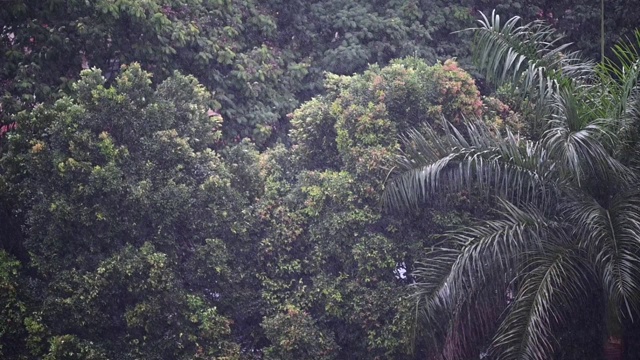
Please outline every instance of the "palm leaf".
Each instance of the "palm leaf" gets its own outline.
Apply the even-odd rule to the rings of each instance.
[[[624,141],[629,141],[629,133],[632,125],[640,120],[640,89],[639,85],[640,77],[640,30],[636,30],[635,35],[635,42],[629,41],[617,44],[613,49],[614,58],[607,58],[597,67],[597,71],[601,93],[596,109],[599,110],[599,117],[606,120],[610,129],[617,132],[619,138]]]
[[[640,298],[640,191],[636,189],[621,191],[605,204],[601,204],[591,197],[583,197],[567,204],[565,211],[567,217],[576,225],[577,235],[581,240],[581,246],[588,251],[599,271],[603,287],[612,301],[617,304],[625,315],[630,316],[639,310]]]
[[[501,25],[500,17],[494,11],[489,19],[483,12],[478,27],[466,29],[474,34],[473,51],[475,64],[488,80],[498,86],[507,85],[520,101],[523,111],[530,107],[525,104],[531,104],[537,121],[548,117],[549,104],[559,90],[577,80],[582,82],[593,77],[593,64],[582,59],[579,52],[565,52],[571,44],[560,44],[562,39],[551,26],[541,21],[535,21],[519,26],[520,17],[513,17]]]
[[[590,276],[590,272],[574,251],[566,248],[556,248],[540,253],[538,257],[534,259],[523,273],[523,279],[515,301],[501,325],[492,342],[491,352],[495,359],[503,360],[543,360],[553,358],[554,345],[552,341],[554,325],[562,322],[567,306],[580,297],[587,293]]]
[[[470,349],[469,344],[477,344],[478,340],[489,335],[497,319],[496,312],[501,310],[506,306],[505,291],[515,272],[530,254],[540,252],[550,232],[554,232],[560,225],[550,220],[542,211],[530,206],[520,208],[505,200],[500,200],[502,220],[483,221],[476,225],[448,233],[441,244],[433,248],[413,274],[417,281],[413,286],[417,309],[424,323],[424,328],[432,330],[430,338],[434,338],[439,334],[444,338],[441,350],[454,358],[459,358]],[[472,325],[465,321],[466,329],[459,328],[460,320],[471,316],[475,317]],[[485,308],[478,312],[477,304],[484,304]]]
[[[537,122],[543,122],[541,141],[530,141],[508,132],[505,137],[478,121],[467,121],[460,131],[445,121],[439,130],[427,125],[402,137],[403,150],[397,157],[383,194],[383,205],[392,210],[415,208],[423,201],[434,201],[439,193],[472,188],[487,196],[496,196],[500,207],[498,220],[485,221],[446,234],[443,241],[431,251],[416,271],[415,297],[421,316],[439,339],[438,349],[445,358],[468,358],[474,341],[490,332],[493,311],[482,313],[473,305],[495,302],[497,307],[504,306],[499,297],[509,285],[518,288],[516,300],[507,310],[492,343],[491,352],[496,359],[547,359],[553,356],[553,334],[556,324],[561,323],[568,307],[596,280],[605,292],[609,306],[618,309],[618,317],[631,316],[640,310],[640,193],[637,189],[638,175],[618,159],[631,130],[639,125],[640,115],[640,31],[636,35],[637,45],[621,44],[614,48],[615,58],[606,60],[596,68],[593,63],[582,61],[578,53],[566,53],[568,45],[562,44],[552,28],[540,22],[519,25],[520,18],[511,18],[503,24],[495,12],[488,19],[484,14],[479,27],[470,29],[476,37],[474,52],[476,64],[489,80],[499,86],[508,85],[520,98],[523,109],[535,109]]]
[[[568,176],[574,178],[579,186],[585,176],[595,176],[602,180],[620,179],[627,183],[634,181],[634,174],[613,157],[607,148],[612,149],[616,141],[616,135],[610,131],[607,121],[595,117],[590,108],[581,102],[577,90],[565,89],[555,96],[553,119],[549,123],[549,127],[543,135],[543,145],[549,152],[550,157],[560,162],[563,170],[563,176]]]
[[[520,201],[532,201],[537,199],[543,202],[553,195],[549,191],[554,188],[546,182],[554,177],[549,175],[555,171],[546,151],[539,143],[524,140],[509,132],[504,138],[480,121],[468,121],[466,125],[466,137],[445,120],[444,125],[445,134],[440,136],[431,125],[424,125],[422,131],[412,130],[402,140],[404,150],[396,159],[395,172],[400,173],[386,184],[382,199],[384,205],[391,210],[415,208],[423,201],[433,198],[437,193],[457,191],[475,185],[487,195],[493,194],[509,199],[520,199]]]

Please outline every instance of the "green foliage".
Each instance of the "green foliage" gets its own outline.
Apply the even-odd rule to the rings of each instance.
[[[49,323],[50,332],[56,333],[78,328],[84,339],[107,347],[112,357],[130,356],[161,359],[166,357],[191,359],[201,357],[230,355],[237,351],[232,344],[224,340],[230,333],[230,321],[219,314],[215,306],[205,299],[205,294],[198,295],[191,293],[180,279],[179,266],[163,253],[157,252],[149,242],[138,249],[128,246],[99,264],[94,271],[81,274],[71,271],[50,289],[53,302],[47,305],[45,321]],[[51,341],[52,351],[58,341],[55,336]],[[225,263],[209,265],[221,270]]]
[[[237,136],[252,136],[261,144],[268,138],[276,121],[295,107],[294,94],[300,78],[306,74],[305,66],[297,63],[290,52],[284,52],[272,43],[276,28],[274,21],[253,0],[239,1],[100,1],[86,2],[50,1],[45,5],[35,1],[11,1],[0,12],[2,24],[0,50],[8,61],[1,69],[2,120],[8,119],[11,114],[56,96],[56,89],[67,89],[81,69],[94,66],[103,70],[109,82],[115,78],[120,64],[138,62],[161,81],[177,70],[193,75],[214,94],[216,100],[207,105],[215,109],[222,107],[222,115],[228,120],[223,129],[226,139],[233,139]]]
[[[620,158],[624,135],[637,120],[638,54],[633,45],[617,46],[617,57],[597,66],[568,57],[564,61],[561,52],[564,47],[548,43],[539,44],[531,40],[554,39],[553,31],[537,23],[515,27],[517,17],[500,26],[499,16],[494,14],[489,22],[485,17],[481,27],[474,29],[479,39],[477,54],[481,68],[500,84],[506,82],[522,87],[521,91],[542,110],[540,140],[524,139],[508,131],[503,135],[478,120],[468,121],[464,132],[460,132],[448,123],[443,134],[427,123],[421,131],[413,131],[404,140],[404,152],[395,159],[398,173],[385,188],[384,202],[392,209],[410,209],[445,192],[455,192],[473,186],[487,196],[497,198],[496,218],[445,233],[440,246],[428,252],[421,268],[416,271],[415,297],[418,311],[435,343],[433,353],[449,358],[474,357],[486,348],[490,356],[502,359],[545,359],[553,357],[556,351],[554,337],[560,327],[570,322],[572,307],[580,308],[583,302],[604,304],[600,309],[601,316],[591,320],[591,326],[605,325],[603,332],[610,344],[624,340],[625,318],[634,318],[640,306],[640,261],[635,244],[640,231],[640,201],[636,187],[637,169],[623,165]]]
[[[1,33],[0,49],[6,61],[0,69],[2,77],[0,122],[6,124],[17,111],[57,98],[59,89],[67,91],[81,69],[94,66],[103,70],[109,82],[115,78],[120,64],[139,62],[160,81],[176,70],[194,76],[214,94],[215,101],[209,105],[220,112],[225,120],[223,131],[226,144],[251,136],[260,147],[284,135],[288,127],[285,116],[294,109],[300,99],[307,99],[321,92],[323,73],[349,74],[364,71],[369,64],[387,65],[391,59],[414,55],[431,62],[455,56],[464,64],[468,63],[470,38],[453,32],[471,26],[476,11],[496,8],[511,15],[522,14],[524,18],[546,20],[566,32],[584,48],[596,44],[599,4],[575,4],[566,0],[551,4],[541,1],[461,1],[423,0],[380,2],[331,0],[258,2],[254,0],[230,1],[120,1],[116,3],[105,0],[91,2],[52,0],[44,4],[29,0],[10,0],[0,11]],[[607,1],[607,39],[611,42],[631,33],[637,13],[631,11],[630,0]]]
[[[483,118],[486,123],[491,126],[504,131],[508,129],[516,133],[521,133],[525,135],[527,134],[525,121],[520,113],[516,112],[508,105],[500,99],[500,96],[485,96],[481,98],[484,105],[483,112]]]
[[[324,98],[315,98],[301,105],[291,116],[291,124],[290,139],[294,143],[293,147],[299,163],[306,168],[310,169],[317,168],[321,169],[328,168],[337,168],[340,164],[340,160],[336,143],[335,118],[331,112],[330,101]]]
[[[250,202],[254,201],[263,195],[264,187],[264,181],[259,172],[259,167],[255,166],[259,160],[259,154],[254,144],[246,139],[236,145],[225,149],[222,154],[231,174],[231,186]]]
[[[104,353],[95,347],[92,342],[79,340],[75,335],[64,335],[62,336],[57,336],[51,339],[49,352],[45,355],[43,359],[48,360],[69,360],[76,359],[99,360],[105,360],[109,358],[104,355]]]
[[[207,205],[226,200],[214,190],[229,188],[230,181],[221,159],[209,149],[220,136],[218,119],[206,115],[206,92],[192,78],[177,75],[152,90],[148,76],[135,65],[119,76],[113,87],[105,88],[99,71],[88,72],[74,87],[77,92],[75,99],[67,97],[61,99],[51,108],[43,106],[21,119],[22,127],[11,139],[18,150],[27,142],[32,146],[19,155],[5,158],[7,166],[12,166],[18,193],[27,196],[35,190],[43,195],[38,201],[24,199],[33,206],[29,209],[31,250],[37,263],[43,261],[41,271],[55,271],[55,264],[75,265],[83,268],[95,266],[98,255],[125,243],[139,244],[151,240],[161,248],[175,252],[175,248],[207,237],[205,229],[216,226],[206,214]],[[196,219],[191,208],[204,212],[199,221],[185,228],[178,224],[186,220],[186,210]],[[51,218],[60,224],[75,224],[71,226],[53,226]],[[85,257],[76,256],[79,249],[86,249]],[[149,232],[159,226],[161,231]]]
[[[34,355],[52,359],[101,357],[192,358],[236,355],[240,349],[231,340],[231,321],[218,311],[236,299],[230,290],[243,286],[243,282],[231,280],[229,251],[237,251],[235,244],[228,249],[220,237],[232,243],[248,231],[248,215],[240,209],[255,199],[261,186],[256,172],[233,170],[236,177],[254,181],[240,184],[231,182],[232,174],[222,158],[211,149],[220,139],[220,118],[207,116],[209,94],[193,77],[175,74],[153,89],[149,75],[135,64],[123,69],[111,87],[106,87],[99,70],[85,71],[81,80],[72,85],[74,94],[62,97],[52,106],[38,106],[33,112],[20,114],[20,128],[9,135],[8,151],[0,162],[9,191],[19,197],[29,225],[25,230],[25,245],[29,252],[31,264],[44,282],[43,293],[32,293],[38,314],[30,316],[28,346]],[[241,164],[249,168],[257,156],[249,145],[228,150],[233,169]]]
[[[314,325],[313,320],[308,314],[293,306],[288,306],[286,312],[278,314],[272,318],[265,319],[262,324],[265,329],[265,334],[272,344],[271,346],[265,349],[265,355],[266,359],[280,359],[285,360],[308,359],[336,359],[336,345],[331,336],[323,333]]]
[[[450,118],[460,122],[464,117],[482,116],[483,102],[472,78],[452,60],[430,66],[424,61],[414,57],[401,60],[395,60],[387,67],[372,66],[361,75],[349,76],[328,75],[326,81],[327,95],[309,101],[293,114],[291,119],[292,129],[293,152],[300,163],[309,168],[336,167],[343,163],[344,168],[357,174],[357,179],[371,186],[367,191],[372,195],[378,190],[385,175],[386,159],[397,149],[397,136],[421,122],[440,123],[443,118]],[[500,122],[503,116],[512,116],[505,106],[500,113],[492,112],[490,121]],[[370,184],[370,179],[379,179]]]
[[[523,1],[517,0],[498,1],[494,0],[483,0],[475,2],[475,8],[486,13],[494,9],[508,18],[515,16],[521,16],[526,23],[535,20],[543,20],[551,24],[566,36],[566,42],[574,43],[574,48],[582,51],[591,59],[600,61],[600,24],[601,16],[600,1],[586,2],[578,2],[570,0],[562,0],[551,2],[536,0]],[[610,46],[624,39],[633,33],[638,26],[637,22],[638,12],[633,0],[610,0],[605,2],[605,39],[607,51]]]
[[[432,216],[421,226],[407,226],[417,219],[383,219],[379,211],[378,192],[387,174],[388,158],[398,150],[397,136],[422,120],[440,125],[443,115],[462,118],[482,114],[483,103],[471,77],[452,61],[431,66],[415,58],[394,61],[387,67],[371,66],[364,74],[351,76],[327,75],[326,94],[308,101],[292,114],[291,149],[277,147],[262,154],[261,171],[266,187],[265,196],[256,204],[264,231],[259,250],[262,288],[266,306],[265,330],[290,320],[288,306],[311,318],[308,333],[331,334],[338,349],[330,356],[345,357],[388,358],[409,356],[412,321],[411,308],[402,295],[406,293],[406,277],[400,276],[399,267],[412,268],[414,251],[423,251],[426,234],[438,226],[434,221],[439,215]],[[276,337],[267,334],[271,343],[270,351],[279,356],[294,356],[286,346],[309,340],[283,331]]]
[[[414,55],[435,63],[438,58],[466,55],[465,39],[451,32],[471,25],[472,16],[467,3],[455,4],[444,1],[359,1],[321,0],[319,1],[270,1],[269,5],[277,15],[279,42],[291,44],[290,48],[302,58],[309,58],[310,81],[307,87],[313,94],[321,86],[319,81],[323,71],[346,75],[365,70],[368,64],[386,64],[392,59]]]
[[[394,271],[398,261],[403,258],[403,246],[398,247],[393,240],[367,229],[380,226],[378,213],[365,204],[370,201],[363,197],[363,186],[353,179],[353,175],[344,171],[307,171],[302,172],[288,194],[277,200],[266,200],[259,211],[265,228],[265,236],[261,242],[260,255],[262,273],[260,275],[268,316],[263,325],[271,343],[269,350],[275,356],[292,356],[299,343],[311,341],[301,334],[320,332],[334,338],[339,349],[326,354],[338,358],[352,355],[363,356],[401,356],[408,350],[405,324],[410,314],[398,306],[402,299],[398,294],[402,292],[403,284],[395,278]],[[282,330],[275,339],[267,330],[291,319],[281,312],[290,310],[286,304],[290,304],[314,322],[313,328],[297,334]],[[314,349],[321,345],[313,344],[308,347]]]
[[[396,0],[388,1],[123,0],[73,1],[7,0],[0,11],[0,206],[0,357],[12,359],[269,359],[424,358],[427,338],[418,339],[417,353],[411,353],[415,309],[407,296],[422,267],[440,274],[450,258],[418,265],[422,254],[467,249],[468,243],[449,249],[449,239],[430,236],[456,225],[469,225],[471,216],[487,218],[488,209],[497,205],[480,190],[500,191],[525,201],[539,183],[526,181],[527,174],[543,172],[546,176],[567,165],[590,190],[592,169],[579,163],[595,153],[600,161],[609,153],[634,154],[635,134],[609,142],[593,154],[581,140],[591,137],[614,139],[613,130],[591,120],[609,118],[623,129],[634,129],[634,63],[603,63],[590,79],[608,84],[573,95],[572,82],[558,82],[568,74],[563,56],[551,46],[521,46],[527,61],[542,55],[540,79],[558,80],[556,104],[553,121],[562,130],[546,137],[549,162],[534,167],[528,156],[539,155],[547,148],[525,145],[533,133],[521,119],[531,120],[531,103],[537,92],[522,93],[521,68],[507,73],[516,77],[496,95],[482,97],[472,77],[457,64],[467,64],[471,36],[451,32],[471,26],[473,16],[493,1]],[[446,135],[456,141],[435,140],[429,146],[453,145],[460,153],[440,170],[458,161],[469,166],[447,182],[453,190],[413,214],[381,215],[379,196],[390,170],[398,170],[397,155],[432,156],[428,148],[409,145],[419,134],[410,129],[428,123],[434,140]],[[480,348],[482,343],[468,343],[467,314],[483,314],[478,326],[485,332],[496,324],[505,289],[485,286],[458,303],[444,350]],[[593,24],[580,24],[576,35],[570,19],[590,19],[599,14],[591,4],[512,0],[494,4],[504,10],[523,13],[525,19],[542,18],[583,42],[594,37]],[[552,261],[537,262],[530,281],[515,282],[522,290],[517,309],[538,303],[550,307],[558,296],[534,297],[530,290],[548,271],[565,265],[566,274],[577,274],[573,253],[565,252]],[[490,177],[477,188],[473,175],[501,175],[520,182],[509,190],[492,186]],[[631,9],[613,17],[610,12],[629,0],[608,1],[608,25],[635,16]],[[466,119],[477,117],[490,127],[465,128]],[[546,291],[567,280],[557,275],[544,284]],[[504,156],[518,163],[515,168],[498,168]],[[488,272],[502,263],[494,261],[472,269]],[[547,319],[541,315],[531,327],[545,330]],[[504,320],[522,331],[518,316]],[[485,50],[504,44],[489,37]],[[595,219],[597,211],[584,204],[577,204]],[[466,279],[450,283],[450,289],[470,284]],[[532,35],[543,25],[519,29]],[[482,249],[468,248],[469,253],[487,255]],[[471,142],[479,151],[463,152]],[[617,53],[629,55],[632,48],[620,48]],[[436,339],[447,330],[436,327]],[[623,231],[631,222],[619,221]],[[523,130],[522,137],[507,130]],[[501,268],[508,276],[515,268]]]
[[[22,346],[24,338],[26,335],[23,323],[27,310],[26,305],[22,299],[21,289],[18,281],[20,273],[20,263],[9,255],[4,251],[0,249],[0,303],[2,306],[0,309],[0,356],[6,357],[12,354],[18,354],[23,351]]]

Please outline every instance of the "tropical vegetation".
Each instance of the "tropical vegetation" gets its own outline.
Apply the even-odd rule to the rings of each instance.
[[[473,191],[493,202],[494,216],[446,233],[423,260],[423,264],[415,273],[418,279],[414,296],[427,328],[438,339],[436,349],[446,358],[469,358],[477,346],[485,346],[490,357],[498,359],[550,359],[559,351],[553,336],[561,326],[574,326],[575,308],[593,303],[604,327],[605,353],[608,359],[621,359],[625,325],[637,316],[640,297],[640,199],[637,187],[638,169],[634,159],[638,149],[633,139],[640,116],[639,55],[640,32],[636,33],[637,44],[620,44],[614,50],[615,57],[598,64],[582,60],[577,53],[567,53],[551,27],[540,22],[519,25],[517,16],[502,24],[495,12],[490,18],[484,17],[479,27],[470,29],[475,35],[475,56],[478,66],[495,85],[508,87],[519,101],[518,106],[530,110],[533,121],[526,135],[496,129],[479,120],[468,119],[460,129],[445,121],[440,130],[428,124],[407,134],[402,154],[395,160],[398,174],[385,188],[385,201],[391,209],[410,209],[445,192]]]
[[[639,352],[637,235],[638,55],[633,37],[639,13],[631,0],[584,3],[574,1],[412,0],[406,1],[282,0],[5,0],[0,9],[0,359],[521,359],[567,359],[636,357]],[[482,17],[493,9],[510,20],[501,23],[498,16]]]

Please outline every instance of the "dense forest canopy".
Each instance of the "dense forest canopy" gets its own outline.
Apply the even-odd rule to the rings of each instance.
[[[640,301],[640,195],[637,191],[640,107],[639,4],[633,0],[590,1],[394,0],[389,1],[301,0],[5,0],[0,7],[0,359],[616,359],[637,357]]]

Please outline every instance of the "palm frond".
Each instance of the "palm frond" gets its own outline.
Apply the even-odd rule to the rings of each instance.
[[[479,120],[466,122],[466,137],[448,122],[444,122],[445,134],[441,135],[431,126],[427,124],[420,131],[412,130],[402,140],[404,150],[396,159],[396,172],[401,173],[394,177],[386,184],[382,199],[383,203],[388,209],[403,210],[415,208],[422,202],[441,192],[458,191],[475,185],[487,195],[494,194],[508,199],[533,200],[537,198],[543,201],[551,196],[546,181],[551,178],[549,174],[555,171],[545,149],[538,143],[524,140],[509,132],[504,138]]]
[[[541,251],[550,231],[554,231],[559,225],[549,219],[542,211],[530,206],[520,208],[506,200],[500,200],[502,214],[505,219],[488,221],[446,234],[444,242],[439,246],[435,246],[412,275],[418,280],[413,286],[415,303],[426,328],[431,330],[433,334],[440,334],[445,338],[443,350],[451,355],[458,351],[465,352],[466,347],[455,348],[463,338],[469,343],[475,343],[478,337],[487,336],[496,320],[494,308],[486,309],[486,314],[468,313],[475,308],[471,301],[477,304],[494,304],[501,310],[506,304],[505,289],[526,257]],[[468,326],[464,333],[453,334],[461,317],[475,316],[473,325]],[[496,300],[495,295],[502,298],[502,302]]]
[[[473,32],[475,36],[472,49],[475,64],[488,80],[498,86],[507,85],[521,101],[532,104],[537,119],[541,120],[547,117],[548,103],[560,89],[575,81],[583,82],[593,77],[593,63],[584,60],[578,52],[567,52],[570,43],[560,44],[562,39],[551,26],[541,21],[534,21],[520,26],[520,17],[513,17],[501,25],[500,16],[493,11],[490,18],[481,12],[482,17],[479,21],[479,26],[464,30]]]
[[[601,277],[603,287],[612,301],[622,309],[621,313],[630,316],[640,310],[640,191],[636,189],[622,191],[615,196],[604,206],[593,199],[587,197],[568,203],[565,210],[567,217],[577,224],[576,229],[577,236],[581,239],[581,245],[592,257]]]
[[[441,354],[443,359],[465,359],[476,358],[479,352],[486,348],[487,341],[496,330],[502,314],[508,305],[507,295],[509,290],[509,284],[505,281],[498,283],[493,286],[476,288],[474,292],[470,292],[457,305],[452,316],[450,317],[439,353]],[[470,319],[473,319],[473,325],[469,327]]]
[[[554,345],[552,341],[554,326],[562,322],[566,308],[571,302],[587,293],[590,271],[572,249],[562,248],[556,248],[542,253],[530,263],[529,267],[523,273],[522,282],[515,300],[493,340],[490,350],[495,359],[506,360],[543,360],[553,358]]]
[[[549,127],[543,135],[543,145],[549,152],[549,156],[560,163],[560,168],[564,170],[563,176],[573,178],[579,186],[585,177],[589,176],[604,180],[611,180],[616,179],[628,184],[635,179],[634,173],[611,155],[618,137],[610,129],[606,120],[595,117],[590,108],[579,99],[580,94],[574,89],[566,89],[555,95],[553,119],[549,123]]]
[[[518,26],[521,19],[517,16],[507,20],[502,26],[500,16],[494,11],[489,19],[485,14],[481,13],[482,18],[478,21],[481,26],[468,29],[463,31],[471,31],[475,34],[473,53],[478,67],[484,71],[488,79],[499,84],[510,82],[518,85],[521,80],[521,76],[530,71],[532,75],[540,70],[544,73],[560,69],[562,57],[558,56],[571,44],[558,44],[561,39],[552,27],[540,21],[536,21]]]
[[[632,123],[640,120],[640,30],[636,30],[635,35],[635,42],[630,40],[618,44],[613,48],[614,58],[605,58],[603,62],[598,65],[597,69],[599,84],[602,89],[602,94],[599,99],[600,118],[607,120],[609,127],[617,131],[619,136],[624,139]]]
[[[483,14],[478,27],[470,29],[475,35],[474,61],[488,79],[498,85],[507,85],[520,97],[522,109],[535,111],[535,121],[543,123],[541,141],[530,141],[508,132],[505,137],[479,121],[467,121],[461,131],[445,121],[441,130],[429,126],[409,132],[402,140],[403,148],[384,190],[382,201],[389,210],[404,210],[416,207],[422,202],[437,199],[437,194],[472,189],[499,200],[498,220],[485,221],[446,234],[443,242],[433,249],[416,271],[415,296],[422,317],[441,340],[438,348],[445,358],[468,358],[469,344],[491,331],[490,312],[478,315],[473,305],[495,302],[498,309],[505,306],[500,299],[508,285],[518,288],[516,299],[508,308],[492,343],[491,352],[495,359],[545,359],[553,357],[555,325],[561,323],[568,307],[596,281],[602,286],[609,307],[617,309],[619,317],[634,316],[640,309],[640,192],[637,188],[638,173],[621,162],[622,149],[638,149],[625,134],[640,130],[640,31],[636,33],[636,44],[621,44],[614,48],[614,58],[605,60],[600,66],[581,60],[578,53],[571,53],[552,28],[541,22],[520,25],[517,16],[503,23],[495,11],[489,18]]]

